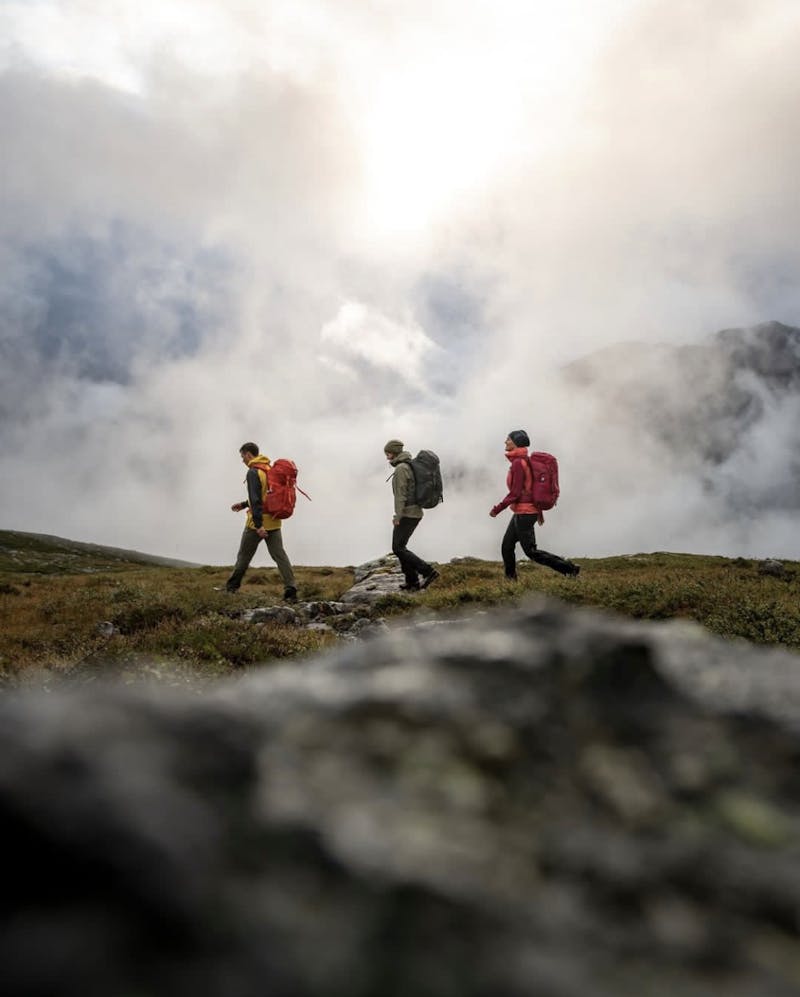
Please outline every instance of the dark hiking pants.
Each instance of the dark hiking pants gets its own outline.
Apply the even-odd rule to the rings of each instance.
[[[501,545],[502,558],[506,577],[510,579],[516,578],[516,544],[519,543],[528,558],[565,575],[572,574],[574,569],[572,562],[549,552],[537,549],[535,535],[535,524],[538,517],[534,514],[514,514],[510,520]]]
[[[261,540],[256,531],[246,527],[243,532],[235,566],[233,571],[226,583],[226,588],[230,591],[238,590]],[[270,556],[277,566],[285,587],[293,588],[295,584],[292,566],[284,549],[282,539],[282,529],[278,528],[267,532],[265,542]]]
[[[398,524],[394,526],[392,537],[392,551],[398,558],[405,577],[405,584],[413,586],[419,583],[419,575],[426,576],[430,575],[434,568],[407,548],[408,541],[421,520],[418,518],[402,517]]]

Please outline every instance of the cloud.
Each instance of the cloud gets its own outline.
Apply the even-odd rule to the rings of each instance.
[[[382,369],[389,372],[393,378],[414,387],[424,387],[424,365],[437,350],[437,346],[413,320],[404,324],[393,320],[359,302],[349,301],[342,305],[334,319],[324,324],[320,332],[320,338],[323,348],[323,359],[330,357],[335,363],[337,357],[346,357],[352,364],[346,368],[354,372],[360,367],[368,378],[371,369]]]
[[[393,5],[325,0],[171,0],[146,11],[131,2],[12,2],[0,10],[0,125],[6,138],[0,198],[0,476],[0,521],[8,528],[36,530],[213,563],[231,562],[241,523],[227,510],[242,488],[238,445],[253,438],[271,455],[295,458],[312,499],[287,527],[287,548],[298,563],[355,563],[388,549],[390,505],[381,445],[391,435],[438,451],[452,478],[446,501],[417,533],[424,556],[498,555],[499,527],[486,514],[504,488],[503,440],[509,429],[526,426],[537,444],[563,458],[564,497],[544,528],[541,545],[572,555],[672,548],[799,555],[789,518],[777,511],[763,531],[745,536],[734,510],[709,508],[701,483],[671,481],[667,452],[653,448],[635,425],[605,426],[602,409],[562,386],[556,371],[582,355],[619,342],[697,343],[720,328],[776,319],[799,325],[796,178],[798,171],[796,50],[800,23],[794,0],[683,3],[652,0],[551,4],[505,0]],[[773,441],[774,469],[791,446],[790,405],[766,405],[756,433]],[[56,490],[45,488],[30,446],[44,447]]]

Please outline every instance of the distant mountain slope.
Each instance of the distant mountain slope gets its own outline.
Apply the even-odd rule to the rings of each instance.
[[[720,331],[701,344],[672,346],[666,344],[620,343],[565,366],[562,375],[570,389],[596,400],[598,417],[608,423],[631,427],[675,458],[674,468],[699,474],[708,492],[740,508],[800,509],[800,329],[773,320],[748,328],[733,328]]]
[[[13,531],[0,531],[0,571],[32,572],[45,574],[84,573],[135,565],[147,565],[177,567],[197,567],[191,563],[122,549],[75,541],[53,536]]]

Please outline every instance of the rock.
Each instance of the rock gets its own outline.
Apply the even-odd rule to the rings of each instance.
[[[268,607],[262,607],[244,611],[240,616],[245,622],[254,623],[258,623],[273,622],[288,625],[299,623],[301,618],[296,610],[287,606],[272,606]]]
[[[110,621],[101,621],[96,626],[96,631],[99,635],[108,637],[118,635],[120,634],[120,630]]]
[[[675,994],[788,995],[800,991],[800,806],[800,657],[716,639],[693,626],[629,621],[539,600],[514,611],[497,611],[440,626],[397,628],[373,640],[349,642],[315,659],[271,666],[205,693],[117,686],[16,693],[0,699],[0,820],[4,829],[3,909],[0,943],[4,995],[49,997],[141,993],[153,997],[370,997],[381,994],[439,997],[671,997]]]
[[[354,572],[355,584],[341,596],[341,602],[351,605],[360,603],[373,604],[388,595],[401,594],[400,585],[405,581],[397,558],[393,555],[389,555],[360,566]]]
[[[299,607],[301,612],[309,619],[315,619],[321,617],[329,617],[338,615],[349,612],[352,607],[340,601],[317,601],[304,603]]]
[[[766,559],[759,564],[759,573],[763,575],[771,576],[779,578],[786,578],[788,573],[786,568],[782,562],[774,559]]]
[[[375,619],[367,618],[361,618],[355,620],[346,630],[342,632],[342,636],[354,639],[358,637],[372,637],[382,633],[388,632],[389,628],[385,620],[379,618]]]
[[[304,602],[291,607],[281,605],[245,610],[239,616],[244,622],[258,624],[273,623],[302,626],[306,630],[320,632],[334,632],[343,638],[352,639],[362,636],[370,636],[387,629],[385,621],[372,619],[370,606],[385,595],[399,592],[399,586],[404,580],[396,558],[390,555],[369,562],[354,569],[354,577],[358,579],[339,601],[325,600]]]
[[[354,569],[354,582],[358,583],[371,575],[382,573],[392,573],[399,572],[399,562],[395,555],[389,554],[370,561],[358,566]]]

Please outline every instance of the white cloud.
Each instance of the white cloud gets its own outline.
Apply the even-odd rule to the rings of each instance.
[[[0,210],[0,254],[6,279],[0,298],[0,514],[3,524],[220,563],[233,558],[238,522],[226,513],[241,484],[238,444],[253,437],[271,454],[295,457],[314,500],[287,529],[287,547],[300,563],[349,563],[386,550],[390,509],[381,447],[390,435],[437,449],[462,482],[418,532],[420,549],[431,556],[497,555],[500,527],[485,514],[503,489],[505,433],[521,426],[564,460],[565,495],[541,537],[543,545],[573,555],[709,543],[733,551],[783,538],[785,554],[797,551],[793,526],[777,518],[759,535],[714,519],[689,484],[666,485],[661,454],[643,453],[635,428],[616,437],[603,431],[602,414],[556,387],[557,365],[606,344],[629,340],[695,341],[719,328],[775,318],[800,325],[796,117],[800,15],[794,0],[563,2],[480,0],[365,4],[359,0],[169,0],[146,6],[132,0],[9,0],[0,6],[0,125],[6,138]],[[20,443],[33,438],[49,448],[62,495],[54,504]],[[113,386],[87,367],[87,345],[101,343],[129,368]],[[776,468],[788,445],[786,409],[768,410]],[[603,475],[615,461],[632,497],[621,505]],[[111,469],[97,458],[111,439],[115,456]]]
[[[369,364],[390,370],[396,378],[420,387],[424,387],[423,364],[430,354],[438,351],[438,347],[415,322],[409,321],[404,324],[393,320],[360,302],[349,301],[342,304],[335,318],[321,327],[320,337],[322,344],[336,356],[349,356],[358,360],[366,360]]]

